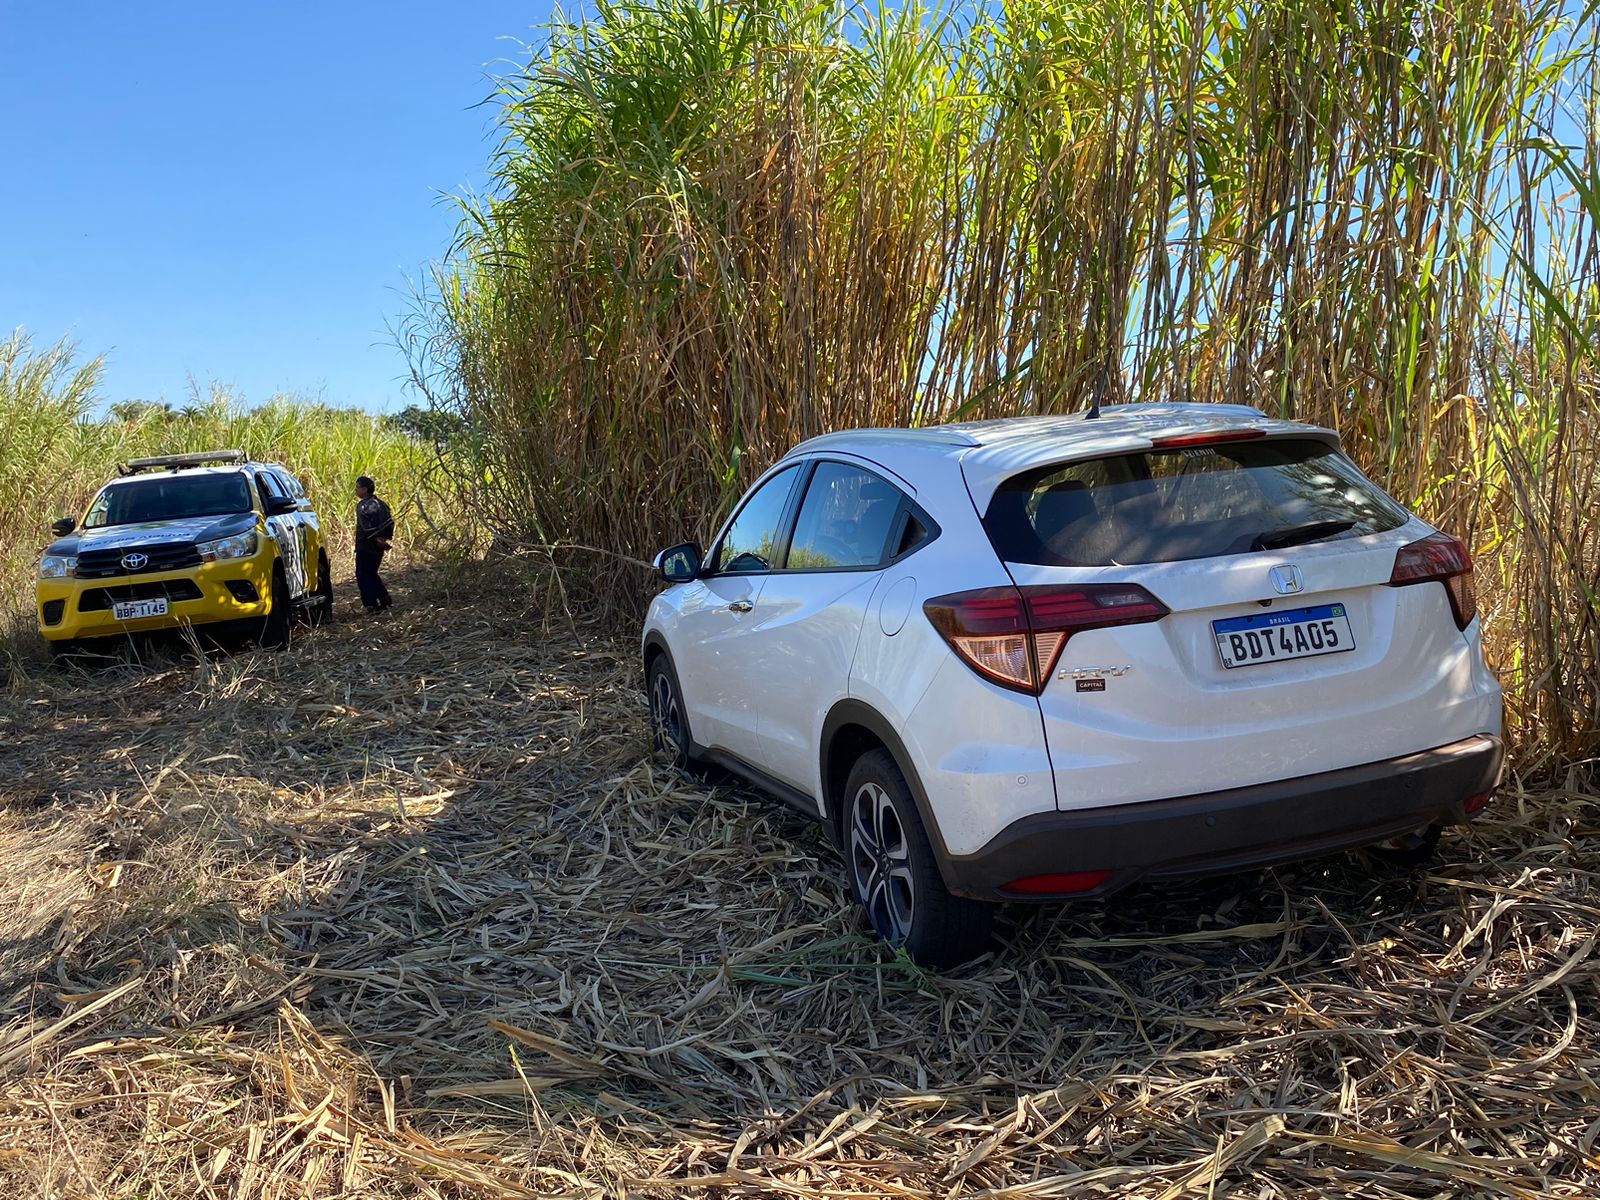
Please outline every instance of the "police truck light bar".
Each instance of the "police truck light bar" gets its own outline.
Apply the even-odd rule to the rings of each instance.
[[[134,459],[119,467],[119,474],[126,476],[149,470],[170,469],[174,470],[211,464],[240,463],[247,461],[247,456],[242,450],[231,449]]]

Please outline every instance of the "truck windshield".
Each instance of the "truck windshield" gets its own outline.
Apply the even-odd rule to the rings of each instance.
[[[1367,535],[1399,527],[1410,515],[1361,474],[1351,461],[1325,443],[1310,439],[1271,439],[1133,453],[1036,469],[1008,479],[994,495],[983,523],[995,548],[1004,561],[1052,566],[1097,566],[1168,562],[1230,555]]]
[[[92,505],[84,522],[84,528],[93,528],[248,512],[253,508],[248,483],[240,473],[156,476],[114,483],[104,488]]]

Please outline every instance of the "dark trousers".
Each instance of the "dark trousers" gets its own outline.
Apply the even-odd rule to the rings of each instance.
[[[389,607],[391,603],[390,596],[384,583],[379,574],[379,568],[384,552],[376,547],[365,547],[358,544],[355,559],[355,575],[362,603],[368,610],[377,610]]]

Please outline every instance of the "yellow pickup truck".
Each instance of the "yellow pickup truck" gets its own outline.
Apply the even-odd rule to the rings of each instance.
[[[65,517],[52,527],[56,538],[42,553],[36,586],[40,631],[57,653],[97,639],[186,626],[237,627],[268,648],[286,647],[296,615],[317,623],[333,616],[333,590],[319,519],[298,479],[278,464],[252,461],[243,451],[228,450],[133,460],[99,491],[80,521]]]

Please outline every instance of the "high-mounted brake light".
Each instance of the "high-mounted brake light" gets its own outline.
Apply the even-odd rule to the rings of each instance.
[[[1265,436],[1265,431],[1258,429],[1244,429],[1171,436],[1152,439],[1152,448],[1161,450],[1205,446],[1257,439]]]
[[[1398,587],[1437,581],[1443,583],[1449,597],[1457,628],[1465,630],[1477,614],[1477,605],[1472,562],[1466,547],[1459,539],[1441,532],[1400,547],[1388,585]]]
[[[1067,641],[1075,633],[1090,629],[1149,622],[1168,616],[1168,608],[1141,586],[1126,584],[1088,584],[1075,586],[997,587],[945,595],[925,601],[924,610],[929,620],[962,659],[979,674],[1003,686],[1036,696],[1042,692]]]

